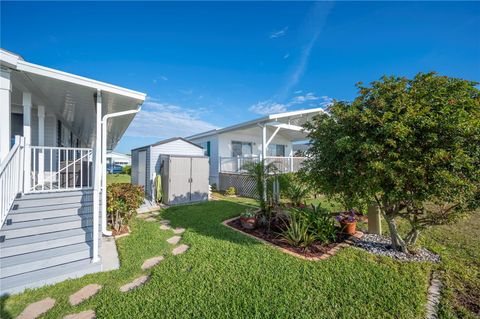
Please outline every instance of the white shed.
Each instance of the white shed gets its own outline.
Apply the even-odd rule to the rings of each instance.
[[[131,153],[132,157],[132,184],[144,186],[146,199],[154,200],[153,196],[154,192],[154,182],[155,176],[160,174],[161,155],[199,156],[204,156],[206,151],[200,146],[180,137],[175,137],[169,139],[163,140],[153,144],[133,149]]]

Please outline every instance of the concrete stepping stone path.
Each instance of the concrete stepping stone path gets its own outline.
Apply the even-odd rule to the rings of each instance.
[[[158,220],[154,217],[151,216],[145,219],[144,220],[148,222],[153,222]]]
[[[167,242],[173,245],[175,245],[181,240],[181,236],[174,236],[172,237],[168,239],[167,238]]]
[[[151,268],[165,259],[164,258],[163,256],[158,256],[156,257],[155,257],[145,260],[141,267],[142,270],[146,270]]]
[[[160,221],[160,224],[169,226],[170,225],[170,221],[165,219],[164,219]]]
[[[143,275],[135,279],[131,282],[120,287],[120,291],[122,292],[126,292],[138,287],[139,286],[143,285],[145,283],[149,280],[149,276],[145,275]]]
[[[174,234],[181,234],[186,230],[183,228],[176,228],[173,230]]]
[[[170,226],[166,225],[161,225],[159,228],[162,230],[169,230],[172,228]]]
[[[189,246],[184,244],[181,245],[173,249],[172,252],[173,255],[178,255],[183,253],[189,249]]]
[[[66,319],[92,319],[96,318],[96,315],[94,311],[92,310],[87,310],[82,312],[68,315],[63,318]]]
[[[51,298],[46,298],[44,299],[39,301],[31,304],[27,306],[24,310],[17,318],[18,319],[34,319],[39,317],[55,306],[55,300]]]
[[[85,300],[88,299],[98,293],[102,287],[101,285],[95,284],[89,284],[76,292],[69,297],[69,301],[72,306],[75,306],[79,304]]]

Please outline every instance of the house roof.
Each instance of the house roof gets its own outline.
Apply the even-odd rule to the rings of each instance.
[[[0,48],[0,65],[11,70],[10,75],[12,85],[11,104],[22,106],[22,92],[31,92],[33,105],[45,105],[48,111],[55,113],[75,134],[87,143],[92,143],[95,135],[95,122],[90,114],[95,114],[95,97],[98,91],[101,91],[102,103],[102,115],[117,112],[136,109],[144,102],[146,94],[110,84],[50,68],[25,61],[21,56]],[[113,149],[120,139],[135,115],[129,115],[110,119],[108,127],[108,148]]]
[[[181,140],[192,145],[201,149],[203,149],[204,148],[184,138],[180,137],[173,137],[171,138],[159,141],[158,142],[133,149],[132,150],[132,151],[145,148],[150,147],[156,146],[169,143],[174,141],[177,140]]]
[[[224,133],[232,131],[245,129],[261,124],[276,122],[300,126],[317,114],[324,112],[323,108],[312,108],[303,110],[288,112],[273,114],[267,116],[244,122],[223,128],[216,129],[204,132],[187,137],[189,140],[200,138],[207,137],[212,135]]]

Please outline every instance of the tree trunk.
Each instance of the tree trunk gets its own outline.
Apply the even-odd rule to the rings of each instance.
[[[384,213],[384,217],[388,225],[391,239],[392,247],[395,251],[396,250],[403,252],[407,252],[405,241],[403,240],[398,232],[397,226],[395,220],[391,217]]]
[[[415,245],[420,233],[420,230],[414,228],[409,232],[405,238],[405,241],[406,245],[410,246],[411,245]]]

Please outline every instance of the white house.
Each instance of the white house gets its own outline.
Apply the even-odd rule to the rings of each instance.
[[[131,165],[131,156],[127,154],[120,153],[109,150],[108,152],[107,150],[107,165],[118,165],[123,167],[129,165]]]
[[[267,162],[273,162],[281,172],[290,172],[298,170],[304,157],[294,157],[294,146],[296,142],[304,142],[307,138],[307,134],[301,126],[316,115],[324,110],[320,108],[310,109],[269,115],[264,117],[227,127],[213,130],[187,137],[187,139],[203,147],[206,155],[210,156],[210,183],[215,184],[221,189],[226,188],[220,181],[221,174],[241,174],[245,163],[260,160],[264,157]]]
[[[20,56],[2,49],[0,53],[1,74],[0,81],[0,146],[0,294],[17,292],[29,287],[34,287],[101,270],[103,265],[99,248],[101,235],[111,235],[106,229],[106,206],[99,203],[106,203],[106,150],[115,147],[145,99],[145,94],[39,65],[26,61]]]

